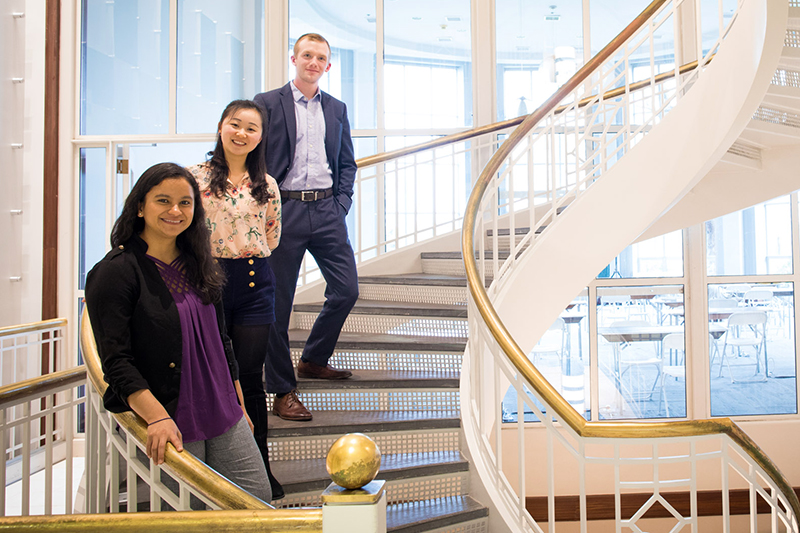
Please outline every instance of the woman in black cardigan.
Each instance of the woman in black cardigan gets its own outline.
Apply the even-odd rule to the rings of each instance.
[[[111,412],[134,410],[148,426],[146,454],[158,464],[163,462],[166,443],[171,442],[180,453],[185,448],[235,483],[268,503],[272,496],[264,465],[252,434],[252,425],[244,410],[237,365],[225,329],[220,300],[224,279],[210,254],[209,237],[197,183],[185,168],[166,162],[146,170],[135,184],[111,233],[112,250],[87,274],[86,302],[108,387],[103,402]]]

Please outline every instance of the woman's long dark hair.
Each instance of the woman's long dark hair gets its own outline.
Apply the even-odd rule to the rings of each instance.
[[[189,227],[177,236],[176,243],[182,257],[187,278],[199,292],[204,303],[213,303],[220,300],[225,279],[224,275],[211,254],[210,235],[205,219],[205,214],[197,182],[188,170],[181,166],[173,163],[159,163],[146,170],[139,178],[125,201],[122,212],[112,228],[111,245],[113,249],[124,244],[134,236],[141,233],[145,226],[144,218],[137,216],[148,192],[166,179],[182,179],[191,185],[194,196],[194,209],[193,218]]]
[[[213,150],[208,153],[210,170],[209,190],[218,198],[222,197],[226,190],[229,171],[219,131],[225,119],[231,116],[238,111],[245,109],[252,109],[258,113],[262,123],[262,138],[258,145],[247,155],[245,164],[251,183],[251,195],[259,205],[264,205],[275,195],[269,191],[265,178],[266,173],[265,150],[267,139],[266,125],[267,121],[264,112],[260,106],[251,100],[234,100],[224,109],[219,123],[216,144]]]

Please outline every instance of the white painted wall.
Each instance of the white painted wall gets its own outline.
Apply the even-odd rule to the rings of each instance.
[[[1,4],[0,11],[0,145],[0,182],[3,192],[0,196],[0,248],[4,256],[0,263],[0,327],[41,320],[42,251],[42,202],[44,55],[44,2],[29,0],[10,0]],[[22,148],[12,147],[20,143]]]

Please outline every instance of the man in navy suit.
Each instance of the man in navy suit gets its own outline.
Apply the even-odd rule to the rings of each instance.
[[[345,218],[351,205],[356,167],[346,107],[344,103],[319,90],[319,80],[330,68],[331,45],[320,34],[305,34],[296,41],[291,59],[296,68],[296,79],[281,88],[257,95],[254,99],[268,113],[268,124],[265,129],[267,170],[279,184],[283,204],[281,242],[268,259],[276,278],[275,321],[271,327],[266,372],[268,391],[276,393],[273,412],[286,420],[311,420],[312,416],[297,397],[295,373],[290,356],[288,326],[300,268],[306,249],[312,254],[327,284],[325,292],[326,301],[309,334],[297,370],[299,378],[344,379],[352,375],[350,371],[337,369],[328,364],[344,323],[358,296],[358,282],[354,255],[348,239]]]

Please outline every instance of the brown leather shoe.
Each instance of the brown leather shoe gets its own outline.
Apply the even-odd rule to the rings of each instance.
[[[297,375],[301,378],[323,379],[334,380],[345,379],[352,376],[352,372],[348,370],[339,370],[329,365],[325,366],[321,366],[314,363],[304,361],[301,359],[297,365]]]
[[[298,398],[296,390],[293,390],[280,398],[275,398],[273,406],[273,413],[283,419],[291,421],[308,421],[312,420],[312,415],[308,409],[304,406]]]

